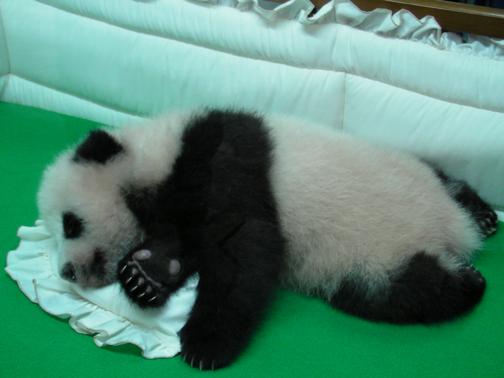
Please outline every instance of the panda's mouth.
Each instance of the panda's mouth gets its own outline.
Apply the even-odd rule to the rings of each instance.
[[[100,270],[100,274],[96,275],[97,274],[91,274],[81,277],[83,278],[76,283],[83,288],[100,288],[116,283],[118,280],[117,276],[113,270],[108,271],[103,265]]]
[[[78,264],[72,261],[64,264],[60,271],[60,277],[84,289],[89,288],[100,288],[111,284],[117,281],[117,277],[115,273],[115,266],[118,264],[109,260],[104,250],[98,248],[93,251],[93,256],[90,263],[84,264]]]
[[[93,277],[102,278],[106,276],[106,272],[105,268],[107,263],[107,260],[106,255],[104,251],[98,248],[94,250],[93,257],[91,264],[89,268],[89,276]]]
[[[144,234],[137,233],[136,237],[122,238],[121,243],[109,243],[109,247],[103,246],[95,246],[86,253],[79,256],[74,254],[74,258],[66,262],[60,269],[59,275],[64,279],[84,289],[89,288],[101,288],[118,282],[117,269],[118,264],[124,257],[129,255],[138,250],[138,246],[142,245],[144,238]],[[84,255],[88,257],[83,260]]]
[[[82,275],[84,283],[84,286],[88,287],[97,288],[101,287],[106,286],[117,280],[113,273],[114,269],[112,265],[116,265],[109,262],[105,250],[100,248],[96,248],[93,252],[93,257],[90,264],[86,267],[82,267]]]

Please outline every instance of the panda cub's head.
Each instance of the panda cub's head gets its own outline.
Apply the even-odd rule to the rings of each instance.
[[[116,130],[94,130],[80,145],[61,154],[52,165],[46,168],[38,195],[39,212],[45,224],[57,243],[57,268],[61,277],[82,287],[102,287],[117,280],[117,263],[143,241],[144,233],[137,216],[128,205],[126,198],[128,193],[140,191],[154,187],[170,173],[171,165],[179,151],[177,132],[168,120],[142,125],[147,127],[134,126]]]
[[[39,210],[47,228],[56,240],[58,251],[58,267],[61,277],[85,287],[90,286],[95,287],[102,286],[114,281],[114,271],[118,261],[141,237],[141,232],[138,228],[134,216],[125,206],[120,189],[125,176],[125,149],[112,135],[102,130],[92,132],[84,142],[76,149],[65,152],[45,171],[38,197]]]

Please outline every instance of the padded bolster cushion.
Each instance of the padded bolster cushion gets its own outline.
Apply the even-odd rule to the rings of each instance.
[[[279,95],[293,93],[278,87],[279,79],[273,65],[278,64],[299,67],[303,72],[291,74],[286,67],[278,68],[290,82],[281,82],[290,90],[291,83],[309,84],[302,92],[319,87],[318,100],[325,98],[323,79],[332,72],[345,72],[380,81],[452,102],[504,112],[504,103],[493,94],[502,92],[500,84],[504,79],[501,61],[439,50],[418,42],[387,38],[334,23],[304,25],[284,20],[269,21],[271,25],[265,25],[261,16],[252,12],[239,12],[232,8],[220,6],[206,6],[187,1],[178,2],[176,6],[169,0],[150,2],[129,1],[127,7],[122,0],[46,0],[34,3],[28,0],[8,0],[4,7],[6,27],[10,38],[14,38],[10,52],[12,73],[135,114],[154,114],[176,106],[215,103],[213,86],[197,87],[193,84],[203,78],[224,85],[218,91],[226,95],[220,102],[230,102],[238,92],[242,96],[248,92],[243,89],[250,85],[247,73],[263,73],[265,67],[269,75],[256,83]],[[126,79],[132,91],[122,95],[119,87]],[[325,76],[311,78],[313,69],[325,71]],[[42,18],[52,20],[42,27],[33,20]],[[183,96],[195,94],[197,89],[200,97],[193,102]],[[275,84],[264,81],[275,77]],[[181,94],[182,84],[189,85]],[[188,71],[198,76],[188,78]],[[263,105],[254,103],[254,108]],[[236,87],[241,90],[229,91]]]

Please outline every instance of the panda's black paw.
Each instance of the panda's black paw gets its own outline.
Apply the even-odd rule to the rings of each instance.
[[[483,236],[488,237],[496,233],[498,226],[498,218],[496,213],[490,208],[482,210],[474,213],[474,217],[477,224]]]
[[[143,308],[152,307],[159,307],[165,304],[172,291],[168,282],[172,276],[178,274],[180,270],[180,262],[176,259],[168,258],[159,250],[142,249],[132,253],[120,262],[118,268],[118,278],[121,285],[129,299],[134,303]]]
[[[450,300],[458,303],[458,307],[465,311],[471,308],[480,301],[486,288],[486,280],[478,270],[472,265],[461,267],[458,275],[459,281],[459,286],[458,291],[454,293],[450,296]]]
[[[482,274],[472,265],[468,265],[461,268],[460,271],[462,279],[462,286],[465,292],[469,291],[470,292],[482,293],[486,286],[486,281]]]
[[[455,195],[456,201],[469,212],[479,229],[481,234],[485,237],[488,237],[496,233],[498,226],[498,218],[496,213],[470,186],[464,183],[458,187],[458,191]]]
[[[192,343],[186,343],[182,350],[181,355],[183,361],[192,367],[201,370],[214,370],[222,368],[230,364],[234,358],[229,357],[223,349],[224,345],[221,345],[218,340],[200,340],[198,342]]]
[[[219,318],[217,314],[211,316],[197,319],[191,318],[181,331],[180,336],[182,345],[181,356],[184,362],[194,368],[202,370],[214,370],[222,368],[233,362],[237,357],[242,348],[239,345],[240,335],[234,335],[230,330],[234,328],[232,324],[227,328]]]

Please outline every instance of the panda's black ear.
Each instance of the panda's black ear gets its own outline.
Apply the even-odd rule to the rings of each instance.
[[[102,130],[95,130],[90,133],[86,139],[80,144],[75,153],[73,159],[76,162],[93,162],[101,164],[105,164],[110,159],[124,150],[122,146],[108,133]]]

